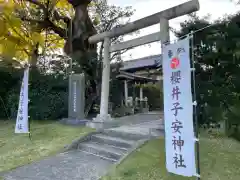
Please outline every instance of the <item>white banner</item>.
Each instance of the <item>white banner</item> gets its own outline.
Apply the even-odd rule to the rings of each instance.
[[[175,174],[186,176],[192,176],[196,175],[195,152],[195,142],[193,124],[193,105],[191,87],[191,69],[190,65],[189,42],[189,38],[187,38],[177,42],[177,43],[168,45],[163,47],[163,66],[164,110],[165,134],[166,156],[166,166],[168,171]]]
[[[19,102],[17,118],[16,120],[15,133],[29,133],[28,116],[28,87],[29,71],[29,67],[27,67],[24,72],[24,75],[21,87]]]

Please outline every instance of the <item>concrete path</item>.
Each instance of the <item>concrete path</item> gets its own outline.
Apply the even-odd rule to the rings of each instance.
[[[149,135],[156,136],[163,135],[163,131],[162,131],[158,133],[158,129],[164,129],[164,128],[163,124],[161,120],[155,121],[157,120],[151,120],[147,122],[138,123],[140,124],[124,125],[116,128],[112,128],[109,130],[113,130],[119,132],[132,134],[136,134],[148,136]]]
[[[100,177],[106,173],[112,163],[104,160],[96,156],[93,156],[89,154],[84,153],[80,151],[71,151],[73,152],[62,153],[57,155],[35,163],[18,168],[4,175],[4,180],[96,180]]]
[[[162,123],[163,115],[161,112],[150,112],[148,113],[142,114],[138,114],[129,116],[125,116],[120,118],[116,118],[115,120],[120,122],[120,126],[129,125],[139,124],[151,121],[157,121]]]
[[[134,146],[136,136],[132,136],[127,134],[138,134],[142,139],[141,135],[146,137],[149,133],[149,131],[157,127],[161,127],[162,122],[161,122],[159,114],[144,114],[140,115],[137,115],[125,117],[118,119],[121,125],[116,128],[111,128],[109,132],[105,132],[93,136],[88,142],[80,143],[77,149],[64,153],[59,154],[31,164],[20,167],[5,174],[3,176],[5,180],[96,180],[107,173],[108,169],[115,163],[119,162],[126,154],[130,153]],[[136,141],[139,141],[138,135]]]

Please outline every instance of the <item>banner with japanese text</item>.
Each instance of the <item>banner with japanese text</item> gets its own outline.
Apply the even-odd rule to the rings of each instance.
[[[24,72],[24,74],[23,81],[22,81],[20,94],[18,110],[17,116],[15,129],[15,133],[29,133],[28,116],[28,89],[29,71],[29,67],[27,67]]]
[[[175,174],[191,177],[196,175],[195,152],[195,143],[193,123],[193,104],[191,86],[191,68],[190,64],[189,43],[189,37],[186,38],[175,43],[167,45],[163,47],[163,73],[164,105],[164,112],[165,134],[166,156],[166,166],[168,171]]]

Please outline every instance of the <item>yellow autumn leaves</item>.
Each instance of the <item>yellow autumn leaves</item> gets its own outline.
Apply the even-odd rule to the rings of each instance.
[[[27,61],[31,55],[33,50],[38,42],[41,51],[46,51],[46,48],[50,47],[51,50],[58,49],[62,48],[64,44],[64,40],[57,35],[51,32],[46,33],[46,31],[39,32],[35,29],[30,27],[29,23],[25,22],[20,19],[16,13],[16,9],[20,10],[23,9],[27,11],[33,8],[37,8],[37,6],[24,0],[0,0],[0,55],[5,56],[12,58],[16,58],[19,61]],[[73,14],[73,10],[70,4],[65,0],[52,0],[51,5],[58,9],[62,15],[68,15],[70,18]],[[38,0],[38,2],[46,3],[46,0]]]
[[[20,61],[24,61],[28,60],[28,58],[35,44],[38,43],[43,44],[44,40],[41,34],[36,32],[31,32],[30,28],[29,28],[22,22],[20,18],[18,18],[15,12],[15,9],[20,8],[26,8],[23,3],[17,2],[13,0],[9,0],[2,3],[1,6],[2,7],[0,19],[0,27],[2,27],[0,33],[0,37],[1,41],[0,46],[0,52],[2,56],[7,56],[8,58],[6,59],[15,58]]]

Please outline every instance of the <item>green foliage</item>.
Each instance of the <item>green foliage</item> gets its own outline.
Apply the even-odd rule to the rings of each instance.
[[[194,35],[194,59],[196,63],[196,86],[199,117],[200,124],[215,121],[215,122],[223,120],[223,112],[227,112],[228,118],[231,123],[240,122],[240,117],[237,113],[233,111],[239,102],[240,82],[239,84],[240,72],[240,58],[239,54],[240,50],[240,33],[239,35],[240,27],[240,20],[239,22],[240,13],[226,17],[212,23],[205,18],[199,18],[194,14],[190,16],[190,19],[181,24],[181,30],[175,34],[180,37],[193,31],[198,30]]]
[[[150,112],[152,110],[162,110],[163,106],[163,97],[162,88],[160,84],[160,83],[153,84],[151,83],[147,83],[149,84],[141,85],[143,88],[143,96],[148,98],[148,103]],[[140,87],[141,86],[137,85],[135,87],[134,93],[136,97],[140,97]],[[133,87],[132,89],[129,91],[133,91]]]
[[[159,110],[161,109],[162,111],[163,105],[163,101],[162,86],[161,88],[160,84],[146,84],[143,88],[143,95],[147,97],[148,99],[149,109],[152,110]]]
[[[6,120],[7,116],[6,111],[5,112],[7,97],[8,95],[10,90],[15,87],[15,85],[19,82],[20,78],[20,76],[21,72],[17,69],[13,68],[9,66],[0,66],[0,98],[1,96],[0,103],[0,118],[5,118]]]
[[[62,118],[67,117],[67,113],[68,93],[67,94],[68,83],[66,79],[65,81],[61,75],[56,78],[50,75],[44,75],[40,73],[37,69],[31,69],[30,73],[29,84],[29,101],[30,99],[29,106],[29,116],[33,119],[39,120],[50,119],[54,120]],[[21,80],[22,72],[19,80],[13,86],[9,88],[9,91],[7,91],[5,104],[9,113],[11,118],[15,118],[17,113],[19,98]]]
[[[124,86],[123,81],[119,81],[119,80],[114,79],[111,81],[110,94],[109,101],[113,103],[113,108],[121,106],[121,103],[124,98]]]
[[[120,107],[124,98],[124,81],[119,81],[121,80],[116,79],[116,77],[119,73],[119,69],[122,67],[122,63],[121,61],[115,62],[117,63],[111,65],[111,73],[110,90],[109,101],[112,103],[113,107],[113,109],[118,108]]]

